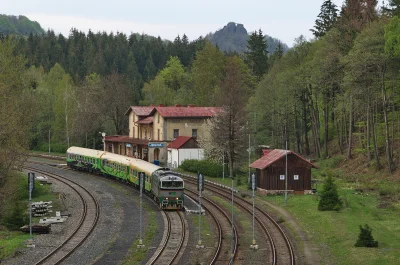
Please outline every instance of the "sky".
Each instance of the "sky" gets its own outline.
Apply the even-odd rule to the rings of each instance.
[[[267,35],[279,39],[291,47],[294,43],[294,39],[303,34],[307,39],[314,37],[310,31],[314,25],[322,4],[323,0],[210,0],[127,0],[71,0],[65,1],[43,0],[0,0],[0,13],[8,15],[25,15],[30,19],[39,22],[44,30],[51,29],[68,37],[71,27],[86,32],[90,29],[94,32],[103,31],[110,32],[139,33],[143,33],[154,36],[159,36],[163,39],[173,40],[179,35],[186,34],[190,40],[194,40],[211,32],[215,32],[230,22],[240,23],[250,32],[260,29]],[[344,0],[332,0],[339,8]]]

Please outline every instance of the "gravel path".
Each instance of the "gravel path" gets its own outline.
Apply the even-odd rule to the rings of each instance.
[[[63,264],[121,264],[128,253],[130,248],[137,237],[139,233],[139,207],[138,192],[134,189],[106,179],[101,177],[44,165],[33,165],[37,168],[60,174],[77,182],[93,192],[100,205],[100,217],[96,228],[82,246],[63,262]],[[52,190],[56,193],[60,193],[64,194],[66,207],[71,216],[64,224],[52,224],[52,233],[45,235],[34,235],[34,241],[37,247],[33,249],[25,248],[21,249],[20,254],[4,263],[10,265],[17,265],[32,264],[38,261],[44,255],[60,244],[71,232],[76,225],[80,217],[81,211],[81,203],[72,190],[68,189],[65,185],[53,181]],[[156,206],[151,200],[144,196],[143,203],[156,212],[157,223],[158,227],[162,227],[163,223],[160,212]],[[147,256],[151,256],[162,237],[162,231],[158,231],[152,240],[151,245],[156,247],[150,247]],[[143,223],[145,226],[148,222],[148,214],[143,209]]]

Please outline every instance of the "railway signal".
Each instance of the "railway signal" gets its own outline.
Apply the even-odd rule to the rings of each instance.
[[[140,235],[139,244],[136,246],[139,248],[143,248],[144,246],[142,240],[142,194],[145,177],[145,173],[143,172],[139,172],[138,177],[139,177],[139,181],[140,199]]]
[[[204,177],[201,173],[199,174],[198,175],[198,191],[204,191]]]

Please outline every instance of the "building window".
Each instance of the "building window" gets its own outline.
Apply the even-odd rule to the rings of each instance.
[[[160,129],[158,129],[157,132],[158,136],[158,140],[160,140]]]
[[[146,137],[143,139],[147,139],[147,130],[146,128],[144,136],[145,135],[144,137]]]
[[[294,180],[299,180],[299,175],[294,175]]]
[[[285,180],[285,175],[280,175],[280,180]]]
[[[192,136],[193,138],[197,138],[197,129],[192,129]]]
[[[174,129],[173,132],[173,138],[175,138],[179,137],[179,129]]]
[[[135,137],[135,127],[132,127],[132,133],[133,131],[132,136],[134,139]]]
[[[160,115],[158,113],[157,118],[158,123],[160,123]]]

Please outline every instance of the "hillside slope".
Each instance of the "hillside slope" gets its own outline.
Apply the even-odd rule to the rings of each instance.
[[[10,34],[25,35],[29,35],[30,33],[37,34],[43,34],[44,32],[39,23],[35,21],[32,21],[26,17],[21,15],[19,16],[5,15],[1,14],[0,17],[0,33],[6,35]]]

